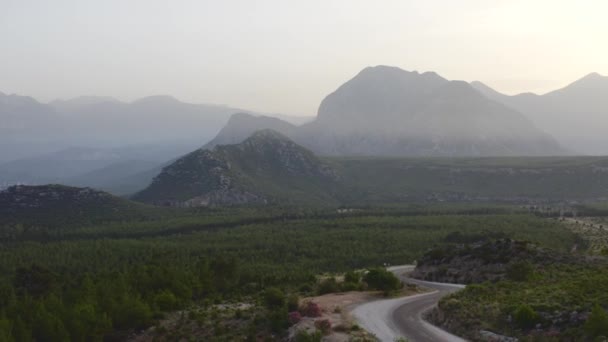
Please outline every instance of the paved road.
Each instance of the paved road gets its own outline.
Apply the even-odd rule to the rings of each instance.
[[[405,337],[412,342],[459,342],[464,340],[448,333],[430,324],[422,319],[422,314],[437,304],[440,298],[448,294],[463,288],[462,285],[445,284],[422,281],[406,277],[405,273],[413,270],[414,266],[407,265],[388,268],[393,272],[403,281],[420,285],[435,290],[431,292],[403,298],[380,300],[364,304],[355,308],[351,313],[361,326],[372,333],[382,342],[393,342],[396,338]]]

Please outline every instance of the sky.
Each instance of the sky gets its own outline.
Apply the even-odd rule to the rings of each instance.
[[[252,110],[293,115],[315,115],[322,99],[367,66],[390,65],[413,71],[434,71],[446,78],[470,81],[479,80],[507,94],[532,91],[542,93],[562,87],[592,72],[608,75],[608,1],[604,0],[349,0],[103,0],[0,0],[0,92],[32,96],[43,101],[87,95],[111,96],[127,101],[150,95],[168,94],[187,102],[224,104]]]

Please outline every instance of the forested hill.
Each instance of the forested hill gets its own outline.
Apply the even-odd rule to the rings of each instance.
[[[0,191],[0,225],[18,224],[24,228],[41,227],[49,228],[56,227],[74,226],[126,220],[142,219],[161,214],[166,209],[158,208],[153,208],[89,188],[81,188],[58,185],[30,186],[21,185],[10,187],[4,191]]]

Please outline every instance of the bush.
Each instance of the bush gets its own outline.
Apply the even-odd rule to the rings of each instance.
[[[179,305],[178,306],[178,301],[174,294],[169,291],[165,290],[155,295],[154,301],[155,303],[161,311],[168,311],[176,309]]]
[[[292,325],[296,324],[302,320],[302,316],[298,311],[288,312],[288,320],[291,325]]]
[[[331,277],[320,282],[318,289],[318,293],[321,295],[325,294],[332,293],[340,292],[340,287],[337,282],[335,278]]]
[[[368,273],[364,276],[363,280],[367,283],[370,289],[380,290],[387,294],[392,291],[398,290],[403,286],[401,282],[393,273],[382,268],[373,268],[375,269],[370,269]]]
[[[293,294],[289,296],[287,300],[287,307],[288,311],[298,311],[299,307],[299,299],[298,295],[294,294]]]
[[[360,287],[358,283],[346,282],[342,284],[341,288],[342,292],[356,291],[359,290]]]
[[[315,327],[325,335],[329,334],[331,331],[332,326],[331,322],[327,319],[322,319],[314,321]]]
[[[318,331],[312,332],[314,333],[309,333],[305,330],[301,330],[296,334],[295,339],[296,342],[320,342],[322,339],[322,333]]]
[[[301,311],[303,315],[303,316],[310,317],[319,317],[322,315],[322,311],[318,304],[317,304],[313,302],[307,302],[304,306]]]
[[[526,304],[522,304],[515,310],[514,317],[515,322],[519,328],[524,329],[529,329],[533,327],[538,321],[539,317],[535,310]]]
[[[272,331],[277,332],[281,332],[286,329],[289,325],[287,312],[281,309],[269,312],[268,319],[269,325]]]
[[[525,281],[529,280],[532,276],[534,271],[533,265],[526,261],[521,261],[512,264],[508,267],[506,275],[508,279],[515,281]]]
[[[361,274],[358,272],[354,271],[350,271],[346,273],[344,277],[344,282],[347,283],[352,283],[357,284],[359,283],[361,279]]]
[[[591,336],[591,337],[608,336],[608,315],[604,309],[600,306],[596,304],[593,309],[586,322],[584,327],[587,334]]]
[[[275,310],[281,308],[285,306],[286,300],[284,293],[280,289],[274,288],[268,288],[264,293],[264,303],[266,307],[270,310]]]

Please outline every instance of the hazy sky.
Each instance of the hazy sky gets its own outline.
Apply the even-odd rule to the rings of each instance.
[[[263,111],[302,115],[314,115],[322,98],[366,66],[382,64],[398,66],[406,70],[435,71],[448,79],[480,80],[501,91],[511,93],[526,91],[545,92],[562,86],[593,71],[608,75],[608,0],[467,0],[385,0],[367,1],[345,0],[193,0],[189,1],[171,0],[0,0],[0,91],[33,96],[43,101],[86,95],[106,95],[125,100],[156,94],[170,94],[184,101],[218,103]]]

